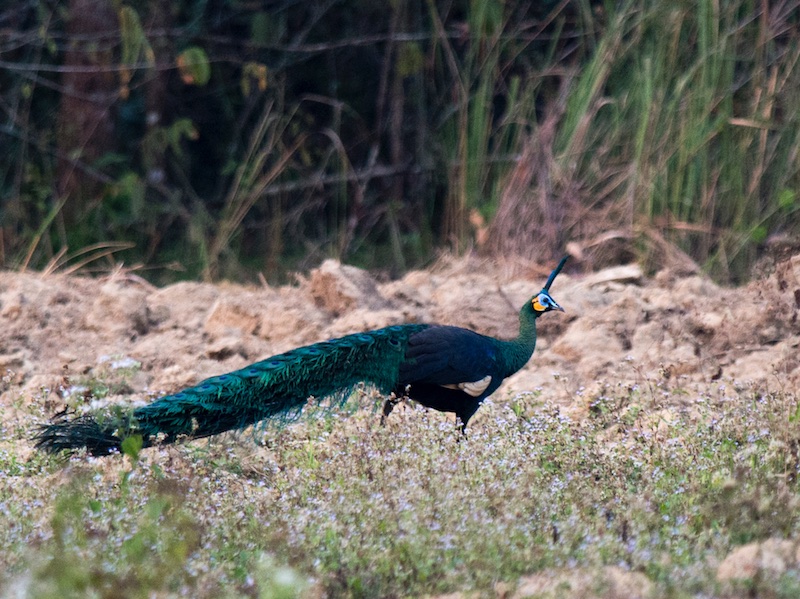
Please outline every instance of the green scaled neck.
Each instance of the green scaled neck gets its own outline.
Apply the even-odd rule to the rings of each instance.
[[[519,334],[516,339],[502,342],[503,346],[502,350],[505,361],[505,366],[507,372],[505,376],[509,376],[522,368],[530,359],[534,351],[536,343],[536,320],[538,315],[532,308],[530,302],[527,302],[520,311],[519,316],[520,325]]]

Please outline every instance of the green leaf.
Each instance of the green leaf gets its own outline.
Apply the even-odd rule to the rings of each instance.
[[[262,92],[266,90],[268,83],[268,70],[265,64],[251,61],[243,65],[240,83],[243,96],[248,97],[252,91],[252,84],[255,84],[258,90]]]
[[[762,225],[758,225],[752,229],[750,234],[752,242],[758,243],[762,243],[767,238],[768,232],[767,228]]]
[[[179,71],[182,79],[185,84],[190,85],[204,86],[209,82],[211,72],[210,65],[206,52],[201,48],[196,46],[192,46],[187,48],[179,54],[176,60]]]
[[[174,153],[180,157],[183,153],[181,143],[183,139],[197,140],[199,134],[192,121],[187,118],[182,118],[176,120],[166,131],[166,136],[167,142]]]
[[[793,209],[795,206],[797,198],[797,195],[795,191],[790,189],[784,188],[778,192],[777,201],[780,208],[787,211]]]
[[[148,43],[137,12],[132,8],[128,6],[123,6],[119,12],[119,18],[122,47],[121,56],[121,62],[125,65],[134,65],[139,59]]]
[[[139,455],[143,445],[143,435],[135,434],[127,437],[122,441],[121,446],[122,453],[130,458],[132,462],[138,461]]]

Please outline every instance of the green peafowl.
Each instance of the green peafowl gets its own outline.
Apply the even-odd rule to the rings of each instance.
[[[50,423],[41,427],[35,437],[36,447],[51,452],[84,448],[92,455],[104,455],[121,448],[124,439],[138,434],[144,447],[174,442],[180,438],[202,438],[277,418],[287,418],[299,413],[310,398],[344,400],[361,383],[372,385],[382,393],[391,395],[384,405],[382,421],[389,415],[399,398],[407,397],[435,410],[456,413],[463,431],[483,401],[497,389],[503,380],[523,367],[533,354],[536,341],[536,319],[547,311],[564,309],[548,294],[550,286],[567,261],[565,256],[550,275],[543,289],[526,302],[519,313],[520,325],[518,338],[508,341],[499,340],[459,327],[422,324],[397,325],[317,343],[280,354],[233,372],[206,379],[197,385],[158,399],[147,405],[123,412],[79,415],[61,414]]]

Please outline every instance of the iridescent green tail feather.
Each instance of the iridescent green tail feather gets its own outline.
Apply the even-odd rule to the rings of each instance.
[[[243,428],[264,421],[291,418],[301,411],[311,397],[319,401],[330,398],[344,398],[362,382],[388,393],[397,381],[398,371],[410,336],[427,325],[400,325],[352,335],[299,348],[258,362],[236,371],[207,379],[178,393],[162,397],[145,406],[113,414],[62,415],[40,429],[35,439],[38,448],[53,452],[86,448],[90,454],[102,455],[119,448],[126,437],[140,435],[145,446],[176,441],[179,437],[198,438]]]

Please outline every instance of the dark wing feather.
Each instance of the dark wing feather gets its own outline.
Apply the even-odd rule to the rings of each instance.
[[[495,377],[499,376],[498,349],[492,339],[463,328],[446,326],[431,326],[410,336],[406,350],[405,357],[399,368],[399,384],[406,385],[417,383],[425,383],[437,385],[447,385],[477,381],[488,375]]]

